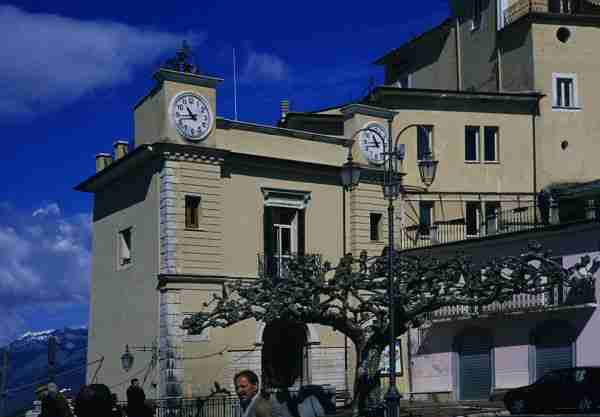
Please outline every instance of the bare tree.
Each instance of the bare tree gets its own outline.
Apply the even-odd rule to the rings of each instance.
[[[307,255],[291,259],[287,265],[285,277],[273,277],[262,274],[257,280],[237,281],[224,284],[222,295],[215,295],[213,301],[204,304],[205,310],[185,320],[183,327],[196,334],[207,328],[216,327],[225,328],[249,318],[268,323],[277,320],[325,325],[341,332],[353,342],[357,357],[354,390],[355,405],[364,403],[373,381],[378,379],[380,355],[388,343],[389,327],[387,281],[387,248],[380,257],[368,259],[364,250],[359,259],[346,254],[334,269],[318,255]],[[510,300],[515,294],[539,294],[560,286],[571,286],[575,290],[593,285],[591,276],[598,268],[598,262],[591,262],[590,257],[583,257],[577,265],[566,270],[537,244],[531,243],[528,251],[520,255],[495,259],[482,266],[463,254],[443,259],[407,256],[395,252],[392,262],[396,334],[401,335],[411,326],[418,326],[433,312],[442,307],[455,305],[472,306],[472,313],[477,315],[478,307]]]

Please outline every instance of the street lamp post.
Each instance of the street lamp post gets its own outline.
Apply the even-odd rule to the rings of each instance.
[[[389,387],[385,396],[386,406],[386,417],[398,417],[400,396],[396,384],[396,345],[395,312],[393,269],[394,243],[394,202],[403,192],[401,165],[404,155],[400,152],[398,141],[401,135],[410,128],[415,127],[419,129],[419,125],[413,124],[406,126],[397,134],[393,143],[391,139],[392,125],[391,117],[388,121],[388,131],[387,152],[384,152],[383,177],[382,185],[384,198],[388,200],[388,242],[387,265],[387,294],[389,321]],[[351,191],[357,187],[360,181],[360,166],[353,161],[351,150],[355,135],[363,131],[369,131],[379,136],[384,144],[386,140],[375,130],[366,128],[356,131],[350,141],[347,161],[342,167],[342,184],[346,190]],[[418,167],[422,182],[428,187],[432,184],[436,173],[438,161],[434,160],[429,151],[422,160],[418,161]]]
[[[127,343],[125,347],[125,352],[121,356],[121,364],[124,371],[127,372],[132,368],[134,361],[134,357],[129,348],[136,351],[147,352],[151,352],[152,354],[150,367],[153,368],[157,364],[159,357],[159,351],[158,347],[155,342],[150,346],[129,346]]]

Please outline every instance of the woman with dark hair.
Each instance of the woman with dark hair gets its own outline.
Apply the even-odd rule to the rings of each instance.
[[[89,385],[84,385],[80,390],[75,399],[75,414],[79,417],[104,417],[111,416],[113,412],[113,399],[109,388],[103,384],[93,384]]]

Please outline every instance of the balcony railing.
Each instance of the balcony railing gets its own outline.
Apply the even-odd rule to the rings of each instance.
[[[580,210],[571,211],[566,207],[559,212],[558,208],[542,207],[535,205],[504,210],[487,216],[480,224],[470,223],[464,218],[435,222],[431,225],[414,225],[403,228],[397,246],[402,250],[421,248],[454,242],[508,233],[539,230],[554,224],[588,220],[600,220],[600,211],[598,205],[590,205]]]
[[[479,307],[467,306],[449,306],[441,308],[429,314],[427,318],[431,321],[437,321],[474,316],[481,316],[519,312],[544,310],[546,309],[580,305],[596,302],[595,291],[595,286],[583,283],[578,287],[558,287],[546,293],[534,294],[518,294],[513,296],[511,300],[501,303],[497,302],[484,306]]]
[[[518,0],[508,8],[504,13],[505,25],[510,24],[529,13],[547,13],[570,14],[596,14],[598,10],[595,10],[593,5],[587,3],[582,0]]]
[[[298,255],[274,255],[258,254],[258,272],[259,276],[279,277],[284,278],[288,275],[288,263],[291,259]]]
[[[504,14],[505,24],[507,25],[512,23],[520,18],[525,15],[532,12],[549,12],[548,1],[550,0],[519,0],[513,4],[506,10]]]

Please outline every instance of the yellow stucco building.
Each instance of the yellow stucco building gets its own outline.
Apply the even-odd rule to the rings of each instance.
[[[454,16],[440,26],[379,59],[386,70],[386,85],[375,88],[362,101],[311,113],[290,112],[286,107],[278,124],[269,126],[219,118],[215,102],[220,80],[183,68],[162,68],[154,74],[156,85],[134,108],[135,143],[116,141],[114,154],[97,154],[96,173],[75,188],[94,194],[92,276],[88,358],[106,357],[97,379],[112,386],[134,375],[148,375],[150,397],[207,395],[215,381],[231,389],[233,375],[242,368],[255,369],[268,386],[290,371],[295,384],[330,384],[340,391],[352,391],[355,357],[344,335],[324,326],[246,321],[227,329],[210,329],[201,335],[187,335],[180,326],[183,319],[198,310],[229,280],[254,279],[261,273],[278,273],[282,260],[295,254],[316,253],[335,263],[345,252],[379,254],[387,243],[386,205],[379,182],[382,159],[373,153],[380,144],[362,141],[360,129],[374,125],[391,141],[407,126],[415,124],[397,139],[403,146],[406,191],[397,203],[396,248],[407,249],[495,233],[500,227],[496,220],[498,212],[532,206],[540,189],[559,181],[587,181],[599,177],[594,159],[598,118],[593,116],[598,60],[592,51],[598,32],[597,7],[590,6],[585,17],[529,10],[497,22],[512,6],[501,0],[478,9],[482,15],[463,20],[469,6],[453,6]],[[350,194],[340,184],[340,170],[349,149],[366,171],[360,186]],[[402,366],[398,381],[401,392],[412,392],[410,349],[406,337],[401,337]],[[430,152],[439,163],[436,179],[428,188],[422,184],[416,164]],[[125,373],[119,361],[127,343],[137,358],[132,369]],[[565,44],[556,34],[563,24],[565,19],[572,39]],[[137,349],[156,343],[159,361],[151,368],[152,352]],[[472,53],[479,46],[493,49],[493,54]],[[492,62],[478,62],[482,55],[493,57]],[[415,55],[416,46],[426,52]]]

